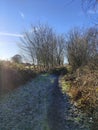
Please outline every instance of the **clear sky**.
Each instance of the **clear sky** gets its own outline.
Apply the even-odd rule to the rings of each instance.
[[[8,59],[14,55],[20,52],[18,47],[17,44],[19,42],[19,38],[24,30],[29,30],[32,23],[33,26],[39,22],[47,24],[46,23],[55,29],[58,33],[62,33],[67,32],[72,28],[77,26],[82,27],[88,27],[93,25],[88,16],[83,13],[81,6],[81,0],[74,0],[73,2],[69,2],[72,0],[0,0],[0,59]],[[95,15],[93,11],[89,10],[88,13],[92,15]]]

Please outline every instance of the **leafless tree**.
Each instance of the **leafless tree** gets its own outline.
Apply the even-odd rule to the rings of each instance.
[[[71,32],[67,35],[66,46],[67,58],[69,62],[69,64],[71,64],[74,69],[84,65],[86,65],[93,62],[93,63],[98,65],[98,61],[97,63],[98,57],[98,29],[97,29],[93,27],[94,28],[84,29],[86,30],[81,30],[77,28],[70,31]]]
[[[71,66],[75,69],[85,64],[87,64],[88,58],[89,60],[88,49],[88,45],[86,41],[85,43],[85,38],[83,32],[81,32],[81,30],[77,28],[76,28],[72,30],[71,30],[67,36],[66,46],[67,54],[67,58],[70,65],[73,65]]]
[[[84,12],[89,18],[93,24],[98,25],[98,17],[97,13],[98,9],[98,0],[82,0],[82,8]]]
[[[57,49],[56,53],[57,63],[58,65],[62,65],[64,62],[65,48],[65,37],[62,35],[58,35],[60,36],[57,36],[56,40],[57,38]]]
[[[42,25],[40,24],[36,26],[33,26],[30,32],[26,32],[25,31],[24,36],[25,37],[21,38],[21,44],[20,46],[22,50],[24,50],[25,53],[31,57],[33,64],[37,64],[39,66],[43,66],[44,68],[48,68],[48,69],[57,65],[63,64],[63,58],[64,60],[63,55],[64,57],[63,53],[64,47],[63,48],[64,44],[64,37],[62,36],[57,36],[55,32],[54,32],[52,28],[47,25]]]
[[[98,28],[92,27],[93,28],[89,28],[86,32],[86,42],[88,43],[89,49],[89,55],[90,57],[89,64],[91,64],[95,67],[97,67],[98,65]]]
[[[98,0],[81,0],[82,2],[82,7],[84,11],[88,11],[86,10],[91,9],[91,10],[94,9],[92,10],[96,9],[96,8],[98,4]]]

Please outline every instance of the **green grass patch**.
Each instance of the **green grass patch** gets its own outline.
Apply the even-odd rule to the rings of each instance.
[[[63,94],[68,92],[70,88],[70,83],[69,82],[64,80],[64,78],[63,76],[60,80],[60,84],[61,88]]]
[[[50,76],[49,75],[49,73],[46,73],[41,75],[44,77]]]

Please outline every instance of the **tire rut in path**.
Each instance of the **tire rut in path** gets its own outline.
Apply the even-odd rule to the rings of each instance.
[[[58,77],[55,82],[54,87],[52,92],[51,103],[49,108],[48,109],[48,116],[47,114],[48,118],[48,122],[50,130],[77,130],[77,126],[78,128],[77,124],[73,123],[75,122],[69,121],[67,120],[66,117],[68,114],[69,108],[70,110],[71,105],[68,101],[68,98],[66,94],[64,98],[64,95],[62,93],[58,84]]]

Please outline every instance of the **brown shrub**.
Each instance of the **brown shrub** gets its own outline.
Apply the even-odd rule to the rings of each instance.
[[[92,70],[88,68],[90,67],[86,66],[78,69],[77,70],[75,73],[75,74],[72,75],[72,73],[69,77],[69,79],[75,79],[73,80],[69,80],[70,84],[71,82],[71,87],[69,91],[69,95],[70,95],[73,101],[76,105],[78,108],[82,108],[80,109],[88,113],[92,113],[96,108],[97,106],[98,108],[98,104],[95,102],[98,102],[98,71],[96,70]]]

